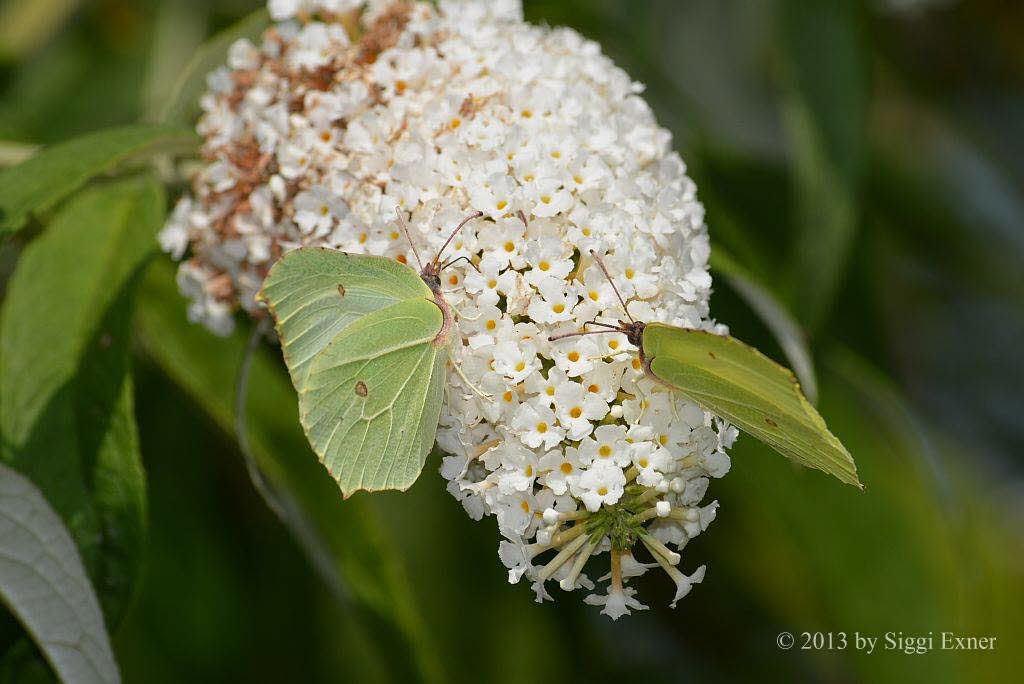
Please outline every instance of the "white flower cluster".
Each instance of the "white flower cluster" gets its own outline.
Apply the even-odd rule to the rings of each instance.
[[[441,282],[460,326],[437,443],[448,453],[441,468],[449,489],[474,519],[493,514],[504,538],[498,551],[512,582],[530,578],[539,601],[550,598],[545,583],[554,578],[564,590],[595,587],[582,571],[591,556],[609,552],[609,589],[586,597],[614,619],[642,606],[625,583],[650,567],[662,566],[677,584],[676,601],[703,578],[703,565],[687,576],[678,570],[679,550],[714,519],[718,502],[701,505],[710,478],[725,475],[736,430],[643,377],[635,350],[619,332],[549,340],[593,321],[613,323],[624,316],[616,289],[636,319],[723,331],[708,320],[709,242],[692,180],[641,96],[641,87],[573,30],[535,27],[523,22],[519,0],[357,3],[344,0],[270,0],[276,23],[257,46],[243,39],[231,47],[228,66],[211,74],[200,126],[209,162],[194,180],[194,195],[181,200],[161,235],[163,247],[182,262],[179,286],[192,301],[191,315],[217,332],[228,331],[237,305],[260,316],[253,298],[270,264],[285,251],[309,244],[390,256],[408,264],[413,252],[395,220],[396,210],[406,217],[420,254],[434,254],[461,219],[479,210],[451,244]],[[599,270],[591,252],[603,256],[613,283]],[[631,554],[640,544],[653,562],[643,563]]]

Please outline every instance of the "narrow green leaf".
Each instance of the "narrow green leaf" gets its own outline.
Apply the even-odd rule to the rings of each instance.
[[[802,320],[813,329],[827,316],[845,268],[858,221],[857,206],[866,134],[867,94],[866,62],[859,32],[856,3],[842,0],[808,3],[797,0],[776,0],[776,26],[784,88],[783,119],[790,141],[798,224],[793,260],[793,302]]]
[[[180,76],[168,101],[162,111],[160,120],[169,125],[192,125],[199,112],[199,99],[207,88],[206,78],[210,72],[225,64],[229,48],[237,40],[247,38],[255,42],[270,23],[270,16],[264,8],[256,11],[215,35],[197,49],[193,57]]]
[[[20,164],[0,172],[0,239],[22,227],[30,215],[50,209],[92,178],[128,160],[161,151],[183,150],[194,148],[198,140],[192,133],[162,126],[149,126],[135,125],[90,133],[63,143],[47,148]]]
[[[154,252],[155,232],[162,223],[165,201],[161,185],[146,176],[94,188],[76,197],[55,218],[46,232],[26,248],[12,277],[3,306],[0,333],[0,430],[3,459],[31,478],[66,521],[81,550],[112,624],[116,624],[126,607],[140,565],[146,517],[145,483],[135,426],[129,356],[131,315],[134,287],[143,264]]]
[[[756,350],[734,338],[652,322],[643,329],[642,342],[646,368],[655,379],[723,418],[797,463],[821,470],[847,483],[861,488],[853,459],[842,444],[828,429],[823,419],[803,395],[793,374]]]
[[[38,489],[28,479],[0,463],[0,599],[25,627],[62,682],[111,683],[121,681],[97,597],[87,576],[77,549],[65,526]]]
[[[745,268],[719,246],[712,248],[710,262],[712,269],[722,275],[729,284],[759,317],[775,338],[790,364],[808,400],[815,405],[817,401],[817,383],[813,359],[804,332],[783,304]]]
[[[283,519],[318,571],[339,598],[358,610],[377,642],[385,647],[380,658],[395,678],[443,681],[436,649],[422,623],[400,556],[366,501],[357,497],[343,502],[336,485],[312,454],[298,421],[296,393],[282,369],[275,350],[259,349],[252,361],[248,403],[251,446],[261,472],[276,490],[286,494],[295,502],[295,516]],[[143,284],[136,314],[142,345],[150,357],[204,409],[217,424],[230,434],[235,430],[234,395],[236,376],[246,348],[245,336],[240,332],[227,339],[215,338],[205,330],[187,323],[186,304],[175,288],[172,264],[159,260],[151,266]]]

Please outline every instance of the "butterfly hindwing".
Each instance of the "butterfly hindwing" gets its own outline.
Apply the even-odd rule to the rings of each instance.
[[[733,338],[656,323],[645,326],[642,339],[644,355],[655,380],[686,396],[707,410],[727,420],[796,462],[830,473],[844,482],[860,487],[853,459],[838,439],[830,432],[821,416],[805,397],[792,373],[751,347]]]
[[[344,329],[312,364],[304,390],[300,393],[300,416],[310,442],[346,495],[355,490],[405,489],[415,480],[431,447],[439,415],[444,357],[433,341],[444,319],[438,307],[425,299],[402,301],[367,315]],[[431,425],[427,441],[420,425]]]
[[[358,490],[405,489],[415,481],[434,442],[442,400],[448,339],[439,339],[446,319],[432,292],[410,268],[388,259],[317,249],[299,249],[286,255],[271,269],[260,296],[270,305],[292,379],[299,394],[300,421],[314,450],[347,496]]]

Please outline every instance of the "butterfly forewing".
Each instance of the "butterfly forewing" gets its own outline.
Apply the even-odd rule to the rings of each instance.
[[[751,347],[731,337],[654,323],[646,326],[643,333],[643,351],[651,373],[657,381],[685,395],[700,405],[768,444],[788,458],[831,474],[845,482],[860,487],[853,458],[841,443],[828,429],[823,419],[803,395],[792,373]]]
[[[382,257],[355,255],[322,248],[307,248],[290,252],[277,261],[266,278],[260,296],[269,306],[274,317],[286,361],[296,389],[301,392],[310,363],[346,326],[368,313],[406,299],[432,297],[432,293],[415,272],[399,263]]]

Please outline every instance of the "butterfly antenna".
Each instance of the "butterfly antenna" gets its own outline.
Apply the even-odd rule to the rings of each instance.
[[[635,321],[630,314],[626,304],[614,283],[612,278],[602,259],[594,250],[590,250],[590,253],[612,287],[626,315],[629,319],[631,323],[635,323]]]
[[[446,262],[440,266],[439,270],[442,271],[446,269],[450,266],[460,261],[464,260],[474,269],[480,274],[480,268],[467,256],[463,255],[455,258]]]
[[[446,241],[439,250],[433,261],[433,265],[436,269],[440,263],[440,258],[445,250],[455,237],[468,222],[484,215],[482,211],[477,211],[464,219],[452,232]]]
[[[584,331],[562,334],[548,337],[549,341],[556,341],[572,337],[599,334],[607,334],[611,331],[603,330],[599,330],[597,331]],[[619,330],[616,326],[613,331],[617,331]]]
[[[423,263],[416,247],[412,239],[404,218],[402,211],[399,207],[395,207],[395,212],[399,223],[411,247],[420,270],[423,271]]]
[[[553,337],[549,337],[549,341],[555,341],[570,337],[594,334],[606,334],[611,331],[614,332],[622,332],[622,327],[618,325],[613,325],[596,321],[588,321],[583,324],[584,328],[588,325],[600,326],[611,330],[589,331],[583,331],[558,335]]]

